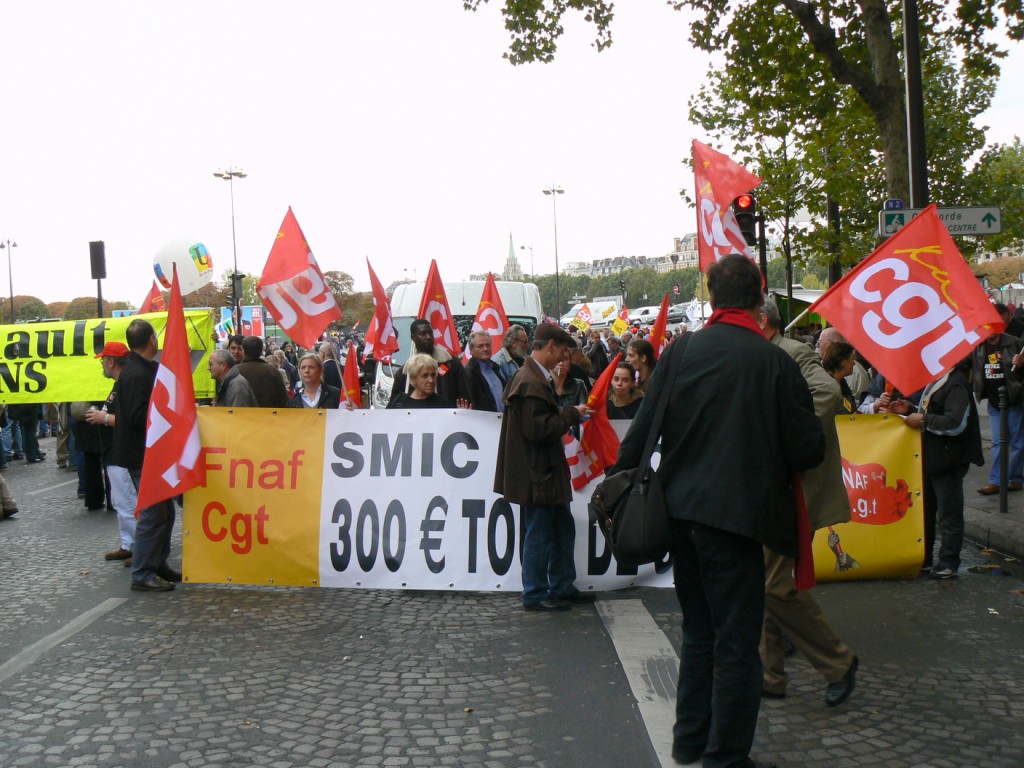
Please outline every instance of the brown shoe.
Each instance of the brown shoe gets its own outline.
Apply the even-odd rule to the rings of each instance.
[[[999,493],[999,486],[994,484],[989,484],[977,489],[977,493],[984,495],[993,495]]]
[[[109,552],[104,555],[104,559],[108,561],[123,560],[130,559],[132,555],[131,551],[119,547],[119,549]]]
[[[1024,488],[1024,484],[1017,482],[1012,482],[1008,484],[1008,491],[1019,491]]]
[[[132,561],[131,557],[129,557],[123,561],[123,566],[129,569],[132,565]]]

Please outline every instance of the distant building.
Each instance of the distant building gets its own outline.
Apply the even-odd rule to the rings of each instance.
[[[995,260],[1006,258],[1019,258],[1024,257],[1024,246],[1019,245],[1015,247],[1005,247],[997,251],[978,251],[975,257],[975,263],[981,264]]]

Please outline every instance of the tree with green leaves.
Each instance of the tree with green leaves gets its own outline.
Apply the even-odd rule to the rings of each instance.
[[[1019,137],[1015,136],[1012,144],[997,144],[987,149],[978,160],[967,181],[967,202],[976,205],[1001,205],[1002,228],[1000,234],[985,236],[983,244],[984,250],[997,251],[1006,247],[1021,247],[1024,243],[1024,148]]]
[[[813,70],[812,78],[791,77],[789,85],[793,94],[831,82],[849,103],[856,103],[873,123],[874,143],[883,164],[887,196],[906,200],[909,187],[907,126],[902,63],[900,3],[895,0],[842,0],[828,3],[786,0],[768,4],[757,0],[668,0],[676,9],[691,8],[695,13],[689,40],[699,50],[724,54],[727,62],[746,54],[759,66],[746,70],[753,78],[761,67],[771,69],[776,61],[789,56],[786,46],[773,36],[777,28],[790,41],[794,28],[800,31],[804,59]],[[924,48],[945,51],[965,78],[994,85],[999,73],[998,59],[1005,55],[987,34],[1000,27],[1013,41],[1024,38],[1024,4],[1017,0],[922,0],[918,5]],[[563,32],[562,17],[575,11],[594,26],[598,51],[612,44],[613,3],[609,0],[504,0],[501,10],[512,39],[507,57],[513,64],[552,60]],[[464,0],[464,7],[472,11],[488,0]],[[925,81],[941,82],[924,66]],[[971,109],[977,102],[963,102]]]

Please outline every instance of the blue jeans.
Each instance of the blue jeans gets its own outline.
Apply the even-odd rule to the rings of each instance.
[[[1008,446],[1010,451],[1009,464],[1009,477],[1008,482],[1024,483],[1024,405],[1017,405],[1008,407]],[[989,416],[992,441],[992,463],[989,479],[990,483],[996,485],[1000,484],[1000,447],[999,443],[1001,431],[1000,413],[997,406],[988,401],[987,407]]]
[[[9,419],[8,426],[4,427],[2,431],[3,435],[2,440],[2,444],[5,456],[14,453],[23,453],[22,436],[20,423],[9,415]]]
[[[135,538],[132,559],[132,583],[141,583],[151,580],[161,570],[168,567],[167,560],[170,554],[172,534],[175,520],[175,509],[173,499],[169,499],[141,509],[136,523]],[[130,476],[137,493],[141,479],[141,469],[129,469]]]
[[[761,697],[763,678],[759,647],[764,617],[765,576],[763,547],[759,542],[694,522],[671,519],[670,526],[675,588],[683,616],[683,638],[672,749],[690,762],[701,760],[704,768],[729,768],[746,765],[753,741]]]
[[[574,556],[575,540],[575,526],[568,504],[551,506],[539,505],[521,505],[521,521],[525,531],[522,556],[522,580],[523,584],[522,601],[524,605],[534,604],[546,599],[566,597],[575,591],[574,583],[576,576]]]

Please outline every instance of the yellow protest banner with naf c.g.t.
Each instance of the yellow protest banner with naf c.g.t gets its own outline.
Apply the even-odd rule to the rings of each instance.
[[[836,416],[842,455],[843,476],[851,507],[851,521],[818,531],[814,537],[813,548],[816,578],[821,581],[885,578],[916,578],[921,567],[924,553],[924,525],[920,431],[906,426],[897,416],[878,414]]]
[[[326,414],[312,409],[288,409],[283,412],[262,408],[210,408],[199,409],[199,423],[203,447],[199,464],[205,469],[205,485],[187,492],[183,519],[184,579],[192,582],[319,586],[318,552]]]

